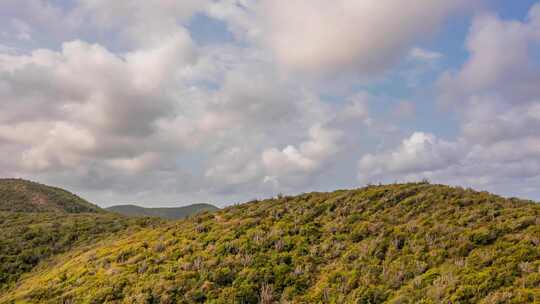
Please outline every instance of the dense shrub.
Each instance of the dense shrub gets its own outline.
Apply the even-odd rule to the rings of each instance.
[[[82,303],[273,303],[534,303],[540,301],[540,206],[531,202],[505,199],[482,192],[420,183],[383,186],[372,186],[357,190],[307,194],[252,202],[197,216],[193,218],[134,233],[127,237],[86,250],[72,253],[55,267],[50,267],[21,280],[17,288],[0,297],[0,303],[15,300],[31,302],[57,303],[68,297]],[[21,239],[33,240],[36,234],[28,224],[20,228]],[[52,233],[51,239],[72,239],[66,233],[59,236]]]
[[[118,236],[117,233],[124,232],[129,228],[136,229],[157,224],[159,220],[151,219],[131,219],[111,214],[73,214],[51,213],[22,213],[0,212],[0,291],[15,282],[24,273],[30,271],[41,262],[54,255],[65,252],[77,246],[90,245],[112,235]],[[118,255],[117,262],[124,262],[129,256],[129,252],[123,252]]]

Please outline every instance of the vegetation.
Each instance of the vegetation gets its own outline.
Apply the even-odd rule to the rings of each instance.
[[[48,186],[20,179],[0,179],[0,211],[19,212],[45,212],[92,213],[104,212],[102,209],[71,193],[62,189]]]
[[[73,194],[61,189],[19,179],[0,179],[0,291],[5,290],[12,285],[23,275],[31,271],[42,262],[47,261],[50,257],[67,252],[72,249],[78,247],[93,245],[112,236],[117,237],[121,235],[134,232],[148,226],[155,226],[160,221],[147,219],[131,219],[107,212],[79,197]]]
[[[153,229],[145,229],[85,248],[76,248],[66,255],[57,256],[47,265],[21,279],[14,288],[0,296],[0,303],[534,303],[540,302],[540,205],[516,199],[506,199],[483,192],[420,183],[383,186],[372,186],[357,190],[305,194],[297,196],[250,202],[211,213],[204,213],[182,221],[166,223]]]
[[[0,212],[0,291],[16,282],[22,274],[29,272],[41,262],[52,256],[66,252],[72,248],[79,246],[85,246],[96,243],[114,234],[116,236],[137,231],[144,227],[151,226],[157,224],[157,220],[141,219],[130,219],[111,214],[73,214],[51,213],[20,213]]]
[[[128,216],[143,217],[157,217],[165,219],[182,219],[196,214],[205,211],[214,211],[219,209],[213,205],[207,204],[194,204],[187,206],[183,207],[171,208],[145,208],[133,205],[122,205],[106,208],[106,210],[120,214]]]

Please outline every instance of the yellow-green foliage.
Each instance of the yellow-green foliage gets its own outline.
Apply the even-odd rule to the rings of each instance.
[[[52,256],[65,252],[77,246],[90,245],[113,234],[133,232],[140,228],[158,223],[158,220],[142,219],[132,219],[112,214],[95,214],[91,213],[85,214],[43,213],[22,213],[0,212],[0,291],[15,283],[21,275],[32,270],[41,262]]]
[[[384,186],[373,186],[358,190],[308,194],[262,201],[255,201],[152,229],[147,229],[88,250],[80,250],[58,258],[56,266],[43,269],[21,280],[16,288],[0,297],[2,303],[287,303],[540,303],[540,206],[530,202],[502,198],[485,193],[422,183]]]

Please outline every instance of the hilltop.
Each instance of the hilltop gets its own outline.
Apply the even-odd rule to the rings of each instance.
[[[540,301],[540,205],[517,199],[507,199],[484,192],[421,183],[368,187],[356,190],[342,190],[329,193],[309,193],[293,197],[286,196],[243,204],[142,230],[97,244],[93,248],[76,249],[55,259],[54,267],[43,267],[20,280],[15,288],[0,297],[0,303],[20,302],[43,303],[349,303],[535,303]]]
[[[159,220],[151,219],[132,219],[108,212],[65,190],[29,181],[18,179],[0,179],[0,292],[18,281],[20,277],[36,268],[40,263],[49,262],[50,258],[82,246],[92,246],[110,237],[117,238],[124,233],[131,233],[142,228],[159,224]]]
[[[182,219],[195,214],[206,211],[215,211],[220,209],[210,204],[194,204],[187,206],[182,207],[164,208],[146,208],[134,205],[119,205],[106,208],[107,211],[113,212],[127,216],[140,217],[157,217],[165,219]]]
[[[17,212],[51,212],[74,213],[96,213],[105,212],[101,208],[65,190],[21,179],[0,179],[0,211]]]

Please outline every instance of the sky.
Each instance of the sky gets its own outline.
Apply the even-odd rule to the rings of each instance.
[[[189,0],[1,0],[0,5],[0,176],[21,178],[64,187],[102,206],[133,202],[146,206],[173,206],[207,202],[220,206],[277,195],[360,187],[371,184],[426,180],[540,201],[540,1],[465,0]]]

